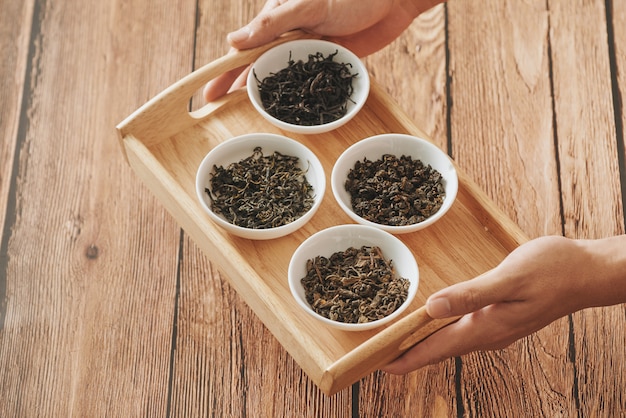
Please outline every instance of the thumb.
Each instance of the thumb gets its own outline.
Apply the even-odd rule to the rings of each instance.
[[[291,30],[299,28],[311,27],[321,20],[324,12],[319,6],[310,6],[314,2],[298,0],[292,0],[281,4],[277,1],[270,1],[259,14],[247,25],[235,31],[228,34],[227,38],[231,46],[238,49],[248,49],[263,45],[275,39],[281,35]]]
[[[510,291],[506,285],[506,281],[497,275],[496,270],[492,270],[484,274],[468,281],[459,283],[446,288],[435,293],[429,297],[426,303],[426,309],[429,316],[436,319],[446,318],[456,316],[464,315],[478,310],[494,303],[505,301]]]

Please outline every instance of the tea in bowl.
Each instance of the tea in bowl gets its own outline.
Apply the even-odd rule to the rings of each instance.
[[[319,231],[304,241],[293,254],[288,269],[288,281],[291,292],[299,306],[310,315],[325,324],[345,331],[364,331],[385,325],[397,319],[409,306],[417,293],[419,281],[419,272],[416,260],[408,247],[396,237],[378,228],[355,224],[335,226]]]
[[[384,134],[363,139],[346,149],[338,158],[331,173],[331,185],[333,194],[339,205],[350,218],[359,223],[376,227],[394,234],[410,233],[425,228],[442,218],[452,205],[456,197],[458,189],[458,176],[452,160],[439,148],[425,139],[405,134]]]
[[[345,47],[328,41],[313,39],[302,39],[283,43],[267,51],[254,62],[247,78],[247,92],[253,106],[266,120],[283,130],[303,134],[316,134],[330,131],[343,125],[353,118],[363,106],[369,94],[370,82],[367,69],[359,58]]]
[[[283,136],[265,133],[254,133],[231,138],[218,145],[209,152],[201,162],[196,175],[196,194],[202,206],[212,221],[230,233],[247,239],[262,240],[278,238],[294,232],[308,222],[313,216],[319,207],[325,192],[326,181],[323,166],[315,154],[300,142]]]

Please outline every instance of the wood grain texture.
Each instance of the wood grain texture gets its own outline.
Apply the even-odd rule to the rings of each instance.
[[[623,232],[621,205],[616,195],[618,170],[615,157],[613,123],[609,81],[607,40],[600,35],[605,32],[604,2],[485,2],[478,14],[475,2],[450,2],[450,23],[451,73],[454,104],[451,114],[453,153],[460,166],[471,170],[476,166],[476,180],[530,236],[564,232],[567,236],[592,238]],[[617,411],[623,408],[620,399],[611,396],[613,385],[598,387],[598,380],[591,391],[580,378],[580,370],[588,371],[589,364],[582,366],[571,358],[576,354],[566,345],[579,338],[576,331],[581,313],[559,321],[499,353],[470,355],[463,360],[464,390],[486,396],[479,401],[487,411],[523,411],[531,415],[570,415],[581,408],[580,389],[592,399],[610,399],[604,406],[606,411]],[[594,364],[601,369],[612,362],[612,353],[624,351],[609,344],[602,330],[596,336],[599,348],[595,351]],[[572,233],[569,218],[573,216],[577,224],[582,220],[580,214],[602,233]],[[585,216],[585,206],[609,201],[602,215]],[[596,188],[604,182],[586,180],[595,175],[608,176],[608,186],[592,190],[590,183]],[[471,413],[476,405],[467,402],[462,408]],[[533,392],[527,392],[526,380],[532,381]],[[623,384],[620,377],[612,377],[615,385]],[[455,129],[464,135],[455,142]],[[486,363],[491,366],[489,375],[485,377]],[[599,112],[593,116],[580,116],[587,112]],[[471,110],[480,105],[480,116]],[[588,25],[590,15],[597,25]],[[599,167],[589,169],[596,159]],[[572,216],[573,207],[581,213]],[[467,14],[479,18],[469,21]],[[467,137],[482,138],[467,142]],[[584,174],[585,167],[594,173]]]
[[[449,5],[450,88],[454,97],[450,114],[452,153],[455,159],[522,228],[533,236],[560,232],[559,221],[559,192],[554,150],[548,41],[549,17],[544,3],[539,1],[522,2],[518,1],[496,2],[452,1]]]
[[[624,102],[626,87],[626,8],[612,2],[609,11],[609,18],[607,23],[610,29],[609,32],[613,37],[609,41],[613,47],[612,51],[615,57],[613,66],[611,69],[613,84],[612,95],[616,112],[616,136],[618,152],[618,161],[620,162],[621,188],[622,212],[626,210],[624,207],[626,204],[626,150],[624,128],[626,125],[626,106]]]
[[[115,125],[166,87],[228,51],[225,34],[250,20],[260,9],[264,0],[148,1],[0,0],[0,216],[0,417],[8,416],[423,416],[622,416],[626,410],[626,334],[624,305],[578,312],[498,352],[470,354],[402,377],[376,372],[333,397],[324,396],[228,282],[213,255],[202,251],[128,166],[116,140]],[[624,233],[625,169],[626,5],[616,0],[451,0],[421,16],[393,45],[365,59],[373,76],[424,132],[452,154],[459,165],[529,237],[551,234],[588,238]],[[197,93],[190,106],[200,108],[202,101]]]
[[[137,181],[123,159],[115,139],[114,126],[125,114],[190,70],[193,36],[185,28],[193,24],[193,2],[182,2],[173,10],[164,2],[151,2],[149,7],[123,2],[35,2],[28,77],[27,105],[22,114],[29,119],[19,140],[18,166],[13,196],[16,211],[13,222],[4,229],[10,234],[2,268],[7,282],[7,312],[0,338],[0,357],[2,364],[0,416],[35,416],[164,415],[167,408],[176,271],[180,229]],[[168,65],[154,72],[154,64],[165,56]]]
[[[556,132],[558,139],[558,151],[561,174],[565,235],[573,237],[596,238],[622,233],[624,229],[624,214],[621,207],[619,166],[615,157],[618,153],[615,126],[615,117],[612,93],[611,75],[605,1],[576,2],[572,8],[572,2],[551,1],[551,41],[554,53],[553,60]],[[587,25],[587,19],[591,19],[594,25]]]
[[[450,3],[449,14],[450,73],[453,104],[450,116],[453,154],[461,166],[466,168],[500,207],[530,235],[561,234],[558,169],[554,144],[549,36],[551,16],[544,2],[490,1],[482,3],[458,1]],[[487,415],[525,414],[531,416],[557,416],[570,414],[578,408],[571,389],[575,384],[575,369],[569,361],[567,348],[568,320],[560,320],[538,333],[514,344],[506,350],[492,353],[474,353],[459,360],[462,377],[459,387],[465,401],[458,407],[469,414],[477,414],[477,405]],[[476,402],[469,401],[465,394],[474,394]]]
[[[609,28],[605,1],[582,1],[570,2],[557,0],[550,3],[551,10],[555,107],[565,236],[580,238],[597,238],[624,233],[624,219],[622,189],[618,159],[619,147],[624,145],[617,138],[615,126],[622,116],[614,106],[613,94],[623,95],[625,85],[612,89],[610,43],[618,44],[619,38],[608,39]],[[613,388],[625,387],[626,378],[621,370],[626,370],[626,327],[611,327],[611,321],[625,317],[626,307],[619,306],[583,311],[572,315],[572,323],[570,355],[578,387],[574,395],[582,415],[592,415],[600,411],[609,415],[626,409],[622,394]]]
[[[445,5],[439,5],[419,16],[402,35],[386,48],[363,59],[370,73],[393,97],[400,106],[435,144],[447,151],[447,134],[446,113],[447,109],[445,31]]]
[[[9,203],[9,199],[18,134],[23,98],[24,85],[31,80],[26,80],[30,31],[33,5],[34,1],[13,2],[3,1],[0,5],[0,49],[4,58],[0,61],[0,91],[2,100],[0,102],[0,168],[0,208],[6,208]],[[0,285],[0,318],[4,317],[6,307],[3,300],[5,293],[4,286]],[[0,225],[5,225],[6,210],[1,210],[0,215]],[[0,229],[0,243],[4,243],[5,231]]]

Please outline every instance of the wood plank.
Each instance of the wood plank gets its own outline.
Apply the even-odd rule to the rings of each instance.
[[[0,209],[0,225],[4,227],[8,206],[11,181],[13,177],[13,170],[17,136],[19,128],[23,89],[27,69],[28,45],[34,4],[34,0],[19,2],[0,2],[0,49],[3,53],[3,58],[0,62],[0,90],[2,97],[0,104]],[[0,279],[0,329],[6,307],[4,302],[5,290],[4,280]],[[6,232],[3,228],[0,232],[0,243],[3,243]],[[0,269],[4,268],[4,261],[0,261]]]
[[[0,292],[0,391],[0,416],[198,415],[301,416],[350,416],[353,390],[347,389],[331,399],[322,395],[221,276],[132,172],[121,155],[113,127],[138,106],[192,70],[194,26],[198,34],[196,66],[225,53],[224,33],[250,20],[261,2],[240,0],[233,3],[203,0],[196,22],[196,2],[94,1],[0,2],[0,49],[6,54],[0,68],[0,222],[5,225],[0,252],[0,289],[5,282],[6,305]],[[443,10],[415,24],[400,41],[368,60],[377,78],[443,148],[447,143],[447,110],[451,110],[451,151],[466,171],[531,235],[554,233],[589,238],[624,232],[623,194],[625,187],[623,132],[626,115],[620,106],[626,79],[626,6],[613,0],[613,41],[606,38],[604,1],[508,1],[450,0],[450,74],[445,73]],[[454,415],[614,415],[626,409],[624,370],[626,339],[623,306],[580,312],[498,353],[470,355],[399,378],[378,372],[361,382],[358,408],[361,416]],[[610,44],[614,41],[616,96],[610,97]],[[389,64],[412,71],[406,80],[388,71]],[[550,61],[554,61],[554,113],[549,88]],[[446,109],[446,77],[451,76],[452,109]],[[562,185],[564,206],[561,210],[557,182]],[[587,164],[588,153],[603,163]],[[22,110],[23,80],[27,87]],[[31,16],[35,30],[30,38]]]
[[[619,181],[625,177],[620,168],[617,157],[623,150],[623,131],[617,136],[616,121],[623,117],[614,107],[614,94],[621,95],[625,85],[619,86],[621,90],[612,90],[611,73],[610,41],[623,48],[623,38],[608,39],[607,12],[605,8],[608,3],[603,1],[568,1],[554,0],[549,3],[551,10],[555,106],[565,235],[577,238],[600,238],[624,233],[623,185]],[[586,310],[572,316],[571,356],[575,369],[576,382],[575,393],[581,415],[593,415],[601,411],[610,416],[626,410],[626,401],[622,395],[626,386],[626,377],[622,371],[626,369],[626,328],[624,322],[626,305],[614,307]],[[613,2],[614,10],[619,18],[626,7],[622,2]],[[614,27],[619,37],[623,29]]]
[[[590,2],[578,1],[574,3],[555,0],[551,2],[551,15],[555,108],[565,219],[565,235],[574,237],[597,238],[623,233],[624,227],[624,215],[621,207],[619,167],[617,157],[617,148],[607,33],[605,2],[597,0]],[[588,25],[589,19],[597,24]]]
[[[514,220],[532,236],[555,233],[560,233],[558,186],[552,132],[551,100],[548,47],[548,14],[541,1],[521,2],[489,2],[483,5],[473,1],[450,2],[449,16],[450,70],[452,95],[451,124],[454,157],[503,209]],[[475,16],[472,20],[463,18],[464,12]]]
[[[124,160],[113,127],[134,108],[191,70],[195,2],[142,2],[57,1],[37,2],[31,60],[32,74],[25,112],[30,122],[18,141],[20,148],[15,194],[17,215],[9,228],[7,275],[7,315],[0,342],[2,416],[39,416],[165,415],[168,404],[168,386],[180,229],[152,196],[138,182]]]
[[[415,122],[440,148],[447,150],[447,124],[445,26],[445,7],[441,4],[418,17],[402,35],[388,47],[366,58],[365,62],[371,74],[390,94],[399,105]],[[454,380],[449,378],[454,374],[454,361],[450,360],[436,366],[432,366],[405,376],[395,376],[380,372],[375,373],[360,382],[359,411],[363,417],[386,416],[453,416],[456,400],[454,396],[455,388]]]
[[[0,396],[3,400],[0,404],[0,416],[16,415],[15,399],[19,398],[19,393],[5,376],[9,370],[11,375],[16,376],[19,371],[16,367],[10,365],[9,360],[12,356],[5,350],[10,341],[5,332],[9,293],[8,282],[8,258],[5,254],[15,217],[15,199],[11,198],[12,188],[16,187],[16,172],[14,176],[14,162],[18,145],[18,134],[20,123],[20,113],[27,70],[29,40],[34,1],[0,2],[0,50],[3,54],[3,58],[0,62],[0,90],[2,97],[0,104],[0,229],[0,290],[0,371]]]
[[[544,1],[485,1],[450,1],[449,6],[449,45],[452,106],[450,124],[453,156],[462,168],[466,169],[506,213],[530,236],[561,233],[558,174],[553,134],[549,44],[550,18]],[[486,353],[473,353],[457,360],[458,393],[463,397],[463,404],[457,406],[459,413],[503,416],[511,415],[554,416],[577,409],[572,389],[575,383],[574,368],[569,362],[567,349],[568,321],[563,319],[503,350]]]
[[[181,307],[178,320],[179,333],[177,343],[173,396],[173,410],[186,416],[219,410],[226,415],[273,416],[349,416],[352,407],[350,387],[329,398],[322,393],[272,335],[254,313],[238,295],[191,240],[185,240],[181,281]],[[245,24],[257,14],[262,5],[259,1],[241,0],[227,2],[220,0],[201,0],[199,4],[195,63],[199,67],[220,57],[227,52],[226,34]],[[187,324],[196,324],[198,311],[203,312],[206,327],[189,329]],[[190,374],[197,358],[203,358],[207,366]],[[199,108],[203,102],[199,93],[194,98],[193,110]],[[182,309],[186,306],[195,306],[198,310]]]
[[[626,95],[626,8],[621,3],[611,2],[610,17],[609,23],[613,37],[609,41],[609,46],[613,45],[614,67],[612,70],[614,82],[613,97],[616,110],[616,137],[620,161],[622,212],[626,211],[626,140],[624,131],[626,126],[626,105],[623,99]]]
[[[445,23],[445,5],[439,5],[420,15],[400,37],[384,49],[364,59],[371,76],[379,82],[400,106],[429,137],[435,143],[442,149],[447,150],[446,100]]]

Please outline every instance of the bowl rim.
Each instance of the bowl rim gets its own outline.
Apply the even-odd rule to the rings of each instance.
[[[414,135],[398,133],[385,133],[368,137],[356,142],[343,151],[334,163],[331,173],[331,189],[335,200],[341,208],[352,220],[361,224],[378,228],[393,234],[400,234],[414,232],[425,228],[435,223],[447,213],[454,203],[457,197],[459,184],[458,173],[452,159],[436,145],[427,139]],[[352,162],[351,168],[357,160],[353,155],[361,148],[373,143],[382,143],[382,141],[393,139],[400,141],[409,141],[427,149],[431,152],[438,155],[447,165],[445,173],[441,173],[445,181],[444,187],[446,192],[443,204],[437,212],[421,222],[408,225],[396,226],[377,223],[363,218],[355,213],[352,209],[350,202],[346,202],[341,196],[344,187],[345,177],[340,178],[339,168]],[[426,165],[431,163],[420,158]],[[415,154],[411,154],[412,158],[418,158]]]
[[[292,296],[300,307],[311,316],[325,324],[337,329],[348,331],[365,331],[380,327],[393,321],[403,314],[416,297],[420,281],[419,265],[415,256],[409,247],[396,236],[378,228],[360,224],[340,224],[323,229],[313,234],[303,241],[293,253],[288,266],[288,283]],[[410,281],[410,285],[406,300],[393,312],[386,317],[366,323],[348,323],[332,320],[317,313],[311,308],[307,301],[300,296],[298,289],[302,290],[301,277],[296,277],[295,269],[298,262],[305,262],[310,258],[304,255],[310,245],[328,236],[337,236],[347,240],[359,231],[362,236],[371,237],[372,241],[378,237],[382,240],[402,250],[403,263],[410,263],[410,269],[414,271],[414,276],[405,277]],[[318,255],[327,257],[336,251],[329,247],[327,253]],[[384,256],[396,261],[398,257],[390,257],[388,253]],[[363,245],[371,245],[371,243],[364,243]]]
[[[260,132],[256,133],[249,133],[229,138],[215,146],[204,156],[197,169],[195,183],[196,195],[203,209],[210,219],[228,232],[244,238],[260,240],[278,238],[290,234],[305,225],[314,215],[322,203],[326,189],[326,174],[324,168],[316,154],[308,147],[295,139],[282,135],[271,133]],[[212,160],[215,155],[234,146],[241,146],[248,141],[255,139],[259,141],[270,141],[276,144],[285,143],[299,149],[301,153],[308,155],[306,163],[298,156],[301,164],[307,164],[314,169],[314,174],[305,173],[305,176],[314,175],[316,179],[314,189],[314,201],[312,207],[301,216],[289,223],[273,228],[258,229],[244,227],[231,223],[213,211],[206,199],[204,190],[207,185],[206,178],[214,169],[208,165],[216,164]],[[218,162],[224,166],[235,161],[230,161]],[[279,150],[278,145],[271,150]]]
[[[275,46],[269,49],[259,56],[252,64],[249,72],[246,78],[246,90],[250,101],[257,112],[275,126],[287,131],[303,134],[312,134],[328,132],[337,128],[343,125],[349,121],[361,110],[368,98],[370,89],[370,79],[368,71],[363,61],[353,52],[345,46],[327,40],[319,39],[298,39],[285,42]],[[346,57],[343,62],[349,61],[358,74],[355,78],[358,84],[350,98],[354,98],[356,93],[356,100],[354,100],[352,106],[348,106],[348,110],[346,114],[337,120],[327,123],[319,125],[299,125],[286,122],[272,116],[265,110],[259,98],[257,81],[255,75],[255,67],[265,59],[279,51],[298,45],[316,45],[334,48],[338,50],[341,55]]]

